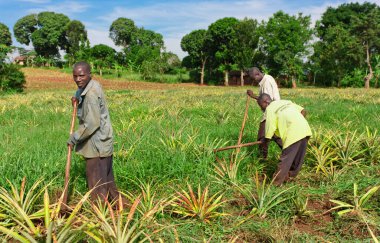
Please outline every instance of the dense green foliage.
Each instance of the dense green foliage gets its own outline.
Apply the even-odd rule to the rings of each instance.
[[[85,27],[80,21],[74,20],[69,22],[66,28],[66,32],[67,46],[65,47],[67,58],[69,62],[69,66],[75,62],[75,60],[78,60],[80,56],[80,52],[87,40],[87,30],[86,32]]]
[[[4,92],[21,92],[25,83],[25,78],[23,73],[19,69],[16,65],[10,64],[6,62],[7,54],[12,51],[11,43],[12,45],[11,35],[9,30],[7,26],[1,23],[0,24],[0,94]]]
[[[297,16],[291,16],[280,11],[273,15],[268,21],[258,24],[257,20],[246,18],[242,20],[238,20],[233,18],[225,18],[218,20],[210,25],[207,30],[205,44],[201,45],[203,39],[191,38],[187,35],[183,37],[181,45],[182,49],[188,52],[191,59],[198,56],[203,56],[202,60],[208,60],[208,66],[209,72],[214,72],[216,76],[218,71],[223,73],[224,85],[228,85],[229,79],[229,71],[236,70],[240,70],[240,83],[243,84],[245,71],[250,67],[255,66],[259,66],[266,70],[270,70],[272,75],[280,77],[286,81],[291,79],[295,85],[295,79],[300,79],[304,77],[304,65],[303,61],[307,54],[309,43],[312,37],[312,30],[310,27],[310,17],[300,14]],[[198,61],[194,64],[202,68],[203,62]],[[198,49],[188,48],[196,45]],[[193,32],[188,35],[194,35]]]
[[[189,67],[193,66],[194,63],[196,67],[200,66],[201,71],[200,72],[201,76],[200,77],[200,84],[203,85],[204,83],[204,75],[205,67],[208,55],[207,56],[206,37],[207,31],[205,30],[201,29],[199,30],[195,30],[188,34],[183,37],[181,41],[181,46],[182,50],[187,52],[189,54],[189,58],[191,62],[190,66]]]
[[[5,25],[1,23],[0,24],[0,45],[3,45],[8,46],[12,45],[11,32],[10,34],[9,28]]]
[[[59,57],[59,49],[64,50],[69,54],[73,55],[74,51],[78,50],[80,43],[86,41],[87,35],[84,27],[82,23],[76,20],[72,22],[66,15],[52,12],[41,12],[38,14],[30,14],[18,20],[14,27],[14,35],[19,43],[29,45],[31,42],[37,54],[46,58]]]
[[[106,45],[102,44],[98,44],[98,45],[93,46],[90,51],[93,62],[95,66],[99,71],[100,69],[100,75],[102,75],[102,68],[107,67],[111,67],[115,56],[116,51],[112,48]]]
[[[250,19],[245,18],[233,27],[235,28],[234,32],[236,36],[233,41],[233,48],[232,48],[234,55],[233,54],[234,61],[237,65],[241,72],[241,85],[244,85],[244,81],[243,77],[244,71],[251,67],[255,63],[259,62],[259,51],[257,50],[260,34],[258,26],[258,22],[256,20]]]
[[[291,16],[280,11],[273,15],[263,27],[262,36],[260,47],[264,53],[267,66],[275,76],[283,76],[285,80],[291,79],[294,87],[296,87],[295,79],[299,80],[302,76],[304,71],[303,68],[303,59],[306,55],[306,51],[308,47],[308,43],[311,39],[312,35],[312,31],[310,27],[310,16],[303,16],[300,14],[297,16]]]
[[[23,91],[25,83],[25,78],[24,74],[20,71],[20,67],[16,65],[12,64],[0,64],[0,93],[5,92],[19,92]]]
[[[132,19],[124,18],[118,18],[110,25],[110,38],[114,41],[115,45],[122,46],[123,48],[123,53],[120,53],[117,66],[121,65],[128,68],[129,70],[141,73],[141,75],[145,81],[145,79],[154,81],[158,81],[157,75],[171,72],[174,69],[178,69],[179,66],[177,61],[179,58],[175,54],[166,52],[162,35],[151,30],[144,29],[143,27],[137,27]]]
[[[234,57],[233,49],[235,34],[235,27],[239,21],[235,18],[230,17],[226,17],[218,20],[213,23],[209,26],[206,40],[207,44],[207,49],[209,53],[210,61],[210,66],[224,73],[224,85],[228,86],[229,72],[235,68],[233,66],[234,62],[233,55]]]
[[[354,72],[359,73],[354,69],[360,69],[362,73],[362,81],[365,77],[365,83],[356,81],[355,86],[364,86],[368,87],[373,76],[373,68],[374,56],[379,55],[380,39],[380,9],[378,5],[369,3],[350,3],[340,5],[336,8],[329,7],[322,16],[321,20],[317,22],[316,26],[317,36],[321,39],[314,44],[314,54],[311,58],[313,72],[317,77],[315,82],[327,85],[337,85],[338,87],[345,84],[343,80],[355,75]]]
[[[134,36],[138,29],[137,28],[133,20],[126,18],[119,18],[113,22],[110,27],[110,38],[114,41],[115,45],[119,45],[125,47],[127,47],[134,43]]]

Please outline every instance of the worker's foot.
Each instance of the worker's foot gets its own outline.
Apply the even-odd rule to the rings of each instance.
[[[289,177],[286,182],[295,182],[296,180],[296,178],[294,177]]]
[[[275,180],[274,182],[273,180],[273,185],[277,187],[280,187],[284,184],[280,182]]]
[[[122,195],[119,195],[121,196],[117,198],[113,203],[113,207],[116,211],[117,210],[121,211],[127,208],[129,208],[133,205],[132,204],[127,198]]]

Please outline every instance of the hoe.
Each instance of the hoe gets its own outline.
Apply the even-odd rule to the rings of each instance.
[[[261,144],[261,141],[257,141],[243,144],[241,144],[241,142],[246,121],[248,115],[248,111],[249,105],[250,96],[247,95],[247,97],[245,111],[242,123],[242,127],[241,127],[238,140],[238,144],[221,148],[216,149],[212,150],[214,151],[214,153],[221,151],[232,149],[237,149],[237,152],[241,151],[240,150],[240,148],[245,147]]]
[[[71,146],[68,146],[68,150],[66,166],[65,175],[65,181],[63,195],[62,194],[63,199],[62,201],[65,209],[67,207],[68,195],[68,191],[70,172],[72,148]],[[77,100],[75,99],[73,99],[73,110],[71,120],[70,135],[73,133],[75,124],[75,118],[77,111]]]

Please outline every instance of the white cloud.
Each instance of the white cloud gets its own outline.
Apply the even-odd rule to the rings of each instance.
[[[125,17],[134,20],[137,26],[156,31],[164,36],[165,45],[168,51],[172,51],[182,58],[187,54],[180,49],[180,42],[182,37],[193,30],[198,29],[207,29],[210,24],[221,18],[228,17],[235,17],[239,19],[246,17],[255,18],[261,20],[269,17],[275,10],[270,9],[270,4],[259,1],[253,1],[243,0],[245,1],[225,2],[208,2],[210,1],[187,3],[181,2],[159,3],[153,4],[146,7],[116,7],[108,14],[98,18],[109,25],[115,20],[120,17]]]
[[[109,46],[113,48],[118,51],[122,50],[121,49],[120,47],[115,46],[113,42],[108,36],[109,36],[109,32],[107,31],[96,29],[87,29],[87,33],[90,44],[92,46],[99,44],[104,44]]]
[[[33,8],[28,10],[27,12],[30,13],[38,13],[44,11],[50,11],[64,14],[70,17],[74,14],[85,12],[90,6],[89,4],[72,1],[66,1],[58,4],[52,4],[37,8]],[[41,0],[27,0],[30,1],[43,1]]]
[[[171,52],[177,54],[180,59],[181,59],[187,55],[187,53],[183,52],[179,44],[178,46],[178,43],[180,43],[180,38],[178,41],[178,38],[166,38],[164,37],[165,44],[166,48],[166,51]]]
[[[340,2],[334,1],[336,2],[327,2],[321,5],[310,6],[298,9],[297,12],[297,13],[299,12],[303,13],[304,16],[308,15],[312,16],[311,17],[312,26],[314,26],[317,20],[319,20],[324,12],[326,11],[328,7],[336,7],[345,2]],[[295,14],[295,13],[296,12],[292,13]]]
[[[181,58],[187,55],[180,49],[180,42],[182,37],[186,34],[197,29],[207,29],[210,24],[221,18],[228,17],[234,17],[240,19],[245,17],[252,18],[259,20],[266,20],[276,12],[280,10],[290,14],[296,14],[301,11],[304,15],[311,15],[312,25],[319,19],[329,6],[336,7],[341,4],[354,1],[340,0],[330,0],[320,4],[311,4],[290,2],[283,0],[270,0],[266,1],[258,0],[241,0],[237,1],[227,1],[177,2],[169,1],[171,2],[158,1],[146,6],[128,6],[128,3],[121,4],[95,19],[82,19],[87,29],[91,45],[102,43],[106,44],[120,51],[120,47],[116,47],[109,37],[108,29],[112,22],[120,17],[125,17],[134,20],[137,26],[146,28],[162,34],[164,39],[167,50],[175,53]],[[73,14],[85,12],[91,7],[96,11],[96,6],[89,6],[90,2],[66,1],[58,4],[51,4],[43,8],[34,9],[34,12],[47,11],[52,11],[67,14],[71,19]],[[30,2],[49,1],[47,0],[21,0]],[[380,0],[371,1],[380,5]],[[359,0],[360,3],[366,0]]]
[[[49,0],[19,0],[17,1],[23,2],[34,3],[38,4],[47,3],[51,1]]]
[[[267,17],[261,12],[262,9],[269,8],[269,6],[261,1],[248,1],[226,2],[206,2],[182,3],[183,2],[158,3],[145,7],[132,7],[128,8],[124,7],[115,7],[112,12],[99,18],[110,23],[119,17],[124,17],[133,19],[138,26],[148,26],[165,25],[170,24],[179,28],[181,28],[183,23],[194,25],[205,28],[210,24],[220,18],[231,16],[238,18],[243,18],[246,16],[254,17],[260,19]],[[258,16],[253,16],[255,14]]]
[[[362,4],[362,3],[367,2],[376,3],[374,4],[380,5],[380,0],[358,0],[354,2],[357,2],[358,2]],[[354,1],[346,1],[348,2],[352,2]]]

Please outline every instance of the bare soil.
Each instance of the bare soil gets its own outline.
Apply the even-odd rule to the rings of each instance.
[[[23,73],[25,74],[26,80],[26,90],[73,90],[77,88],[73,80],[72,75],[55,70],[44,69],[38,68],[28,68],[22,68]],[[190,83],[182,84],[173,84],[159,83],[138,81],[120,80],[105,79],[99,76],[94,76],[93,78],[101,83],[103,87],[107,90],[160,90],[175,89],[183,87],[186,88],[199,86],[199,85]]]

